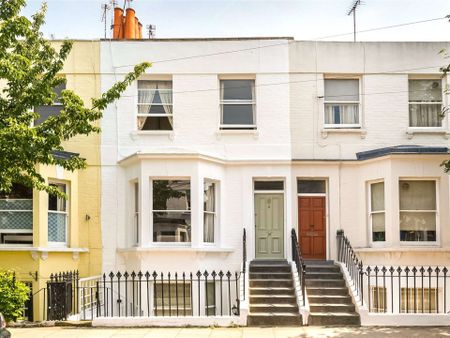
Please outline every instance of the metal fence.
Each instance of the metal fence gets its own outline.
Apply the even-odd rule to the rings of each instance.
[[[239,315],[240,301],[239,282],[242,274],[220,271],[188,273],[183,272],[179,273],[136,272],[132,272],[113,272],[103,275],[101,279],[95,281],[95,286],[80,286],[79,291],[81,293],[80,300],[81,319],[89,320],[95,317],[149,317],[154,316],[158,317],[185,316],[226,316]]]
[[[348,239],[340,229],[337,233],[338,245],[338,261],[342,262],[346,267],[353,282],[356,294],[359,298],[360,305],[366,304],[370,312],[379,313],[401,313],[405,314],[416,313],[438,313],[445,314],[450,313],[447,305],[450,300],[447,290],[449,281],[449,268],[440,266],[365,266],[353,249]]]

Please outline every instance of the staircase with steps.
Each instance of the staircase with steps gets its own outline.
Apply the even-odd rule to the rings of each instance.
[[[333,261],[305,261],[306,267],[306,290],[309,302],[310,312],[308,323],[310,325],[360,325],[360,316],[355,310],[355,305],[353,304],[342,273],[339,266],[335,265]]]
[[[249,313],[247,319],[247,325],[252,326],[293,326],[302,325],[302,320],[297,303],[291,268],[290,264],[285,260],[255,260],[250,262],[249,275]]]

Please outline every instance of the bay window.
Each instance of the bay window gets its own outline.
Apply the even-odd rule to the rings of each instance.
[[[153,218],[153,242],[182,242],[186,243],[191,242],[191,209],[190,180],[152,180],[153,194],[153,206],[152,210]]]
[[[421,242],[432,241],[436,241],[436,219],[437,213],[436,190],[436,182],[432,180],[399,180],[400,218],[400,241],[416,241]]]
[[[360,127],[360,104],[359,81],[358,79],[325,79],[324,112],[325,112],[324,123],[326,128],[356,128]]]
[[[220,80],[220,87],[221,111],[221,117],[220,121],[221,125],[221,129],[256,129],[255,106],[255,80]]]
[[[204,227],[203,238],[204,242],[214,243],[215,238],[215,234],[216,210],[216,183],[205,179],[204,186]]]
[[[68,221],[67,206],[66,199],[55,195],[49,195],[48,200],[48,242],[55,244],[67,244],[67,225]],[[67,193],[66,185],[61,183],[51,183],[50,186],[56,187],[60,192]]]
[[[11,192],[7,193],[0,193],[0,244],[24,244],[33,245],[33,194],[32,189],[19,184],[13,184]]]
[[[370,215],[369,213],[372,236],[372,241],[375,242],[381,241],[385,241],[385,201],[384,186],[384,182],[378,182],[370,184]]]
[[[409,80],[409,127],[441,127],[442,125],[443,114],[442,109],[442,84],[440,79],[432,80]]]
[[[137,124],[138,130],[173,130],[173,116],[172,83],[171,81],[158,81],[138,80],[138,105]]]

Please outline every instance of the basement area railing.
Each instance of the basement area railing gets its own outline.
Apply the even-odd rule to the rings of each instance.
[[[247,299],[246,298],[246,273],[247,253],[246,234],[246,230],[244,227],[243,232],[243,239],[242,243],[243,245],[242,249],[243,251],[242,270],[243,286],[242,290],[243,294],[243,300]]]
[[[207,316],[239,316],[240,302],[239,283],[242,273],[226,271],[208,271],[192,273],[178,272],[173,273],[141,272],[134,272],[129,273],[125,271],[105,274],[95,282],[95,286],[87,286],[79,289],[82,294],[80,308],[82,310],[81,319],[92,319],[96,317],[144,317]]]
[[[442,266],[364,266],[362,262],[357,256],[345,234],[341,230],[337,232],[338,242],[338,261],[344,263],[354,284],[355,290],[360,300],[361,305],[366,304],[369,311],[373,313],[418,314],[449,314],[450,310],[448,305],[450,301],[450,296],[447,291],[449,280],[449,268]]]
[[[299,279],[301,288],[303,305],[305,305],[306,301],[305,296],[306,298],[305,287],[306,287],[305,282],[305,277],[306,267],[303,259],[298,241],[297,235],[295,229],[291,229],[291,238],[292,256],[292,260],[295,262],[297,269]]]

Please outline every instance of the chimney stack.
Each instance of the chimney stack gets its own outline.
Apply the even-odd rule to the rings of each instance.
[[[126,12],[124,16],[124,10],[119,7],[115,7],[114,12],[113,37],[114,40],[131,39],[142,39],[142,25],[139,20],[135,15],[135,10],[130,7],[126,8]]]

